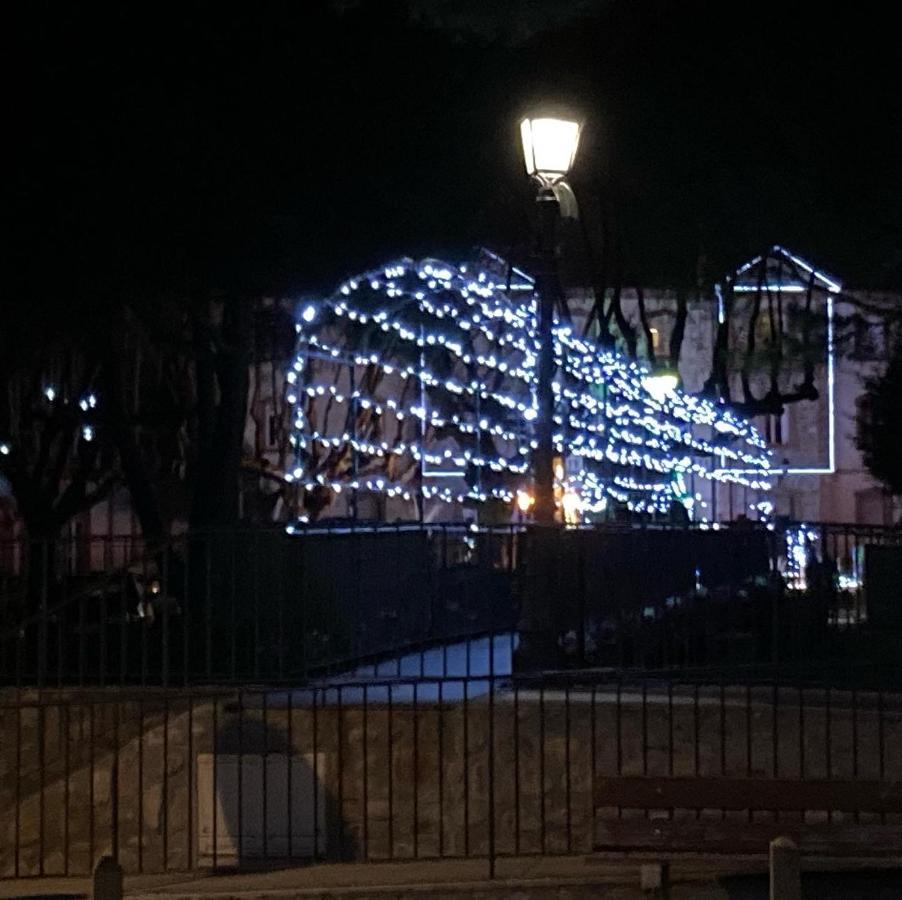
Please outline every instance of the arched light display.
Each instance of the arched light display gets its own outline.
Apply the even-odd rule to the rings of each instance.
[[[378,492],[393,497],[463,503],[500,499],[524,510],[523,495],[530,492],[530,464],[538,407],[535,391],[537,377],[536,298],[531,281],[520,272],[513,282],[491,271],[432,260],[403,259],[343,282],[332,296],[300,304],[297,319],[297,352],[288,376],[288,399],[294,410],[292,441],[297,462],[287,477],[307,490]],[[555,449],[565,463],[557,492],[567,498],[567,520],[597,513],[613,502],[636,512],[665,512],[676,502],[686,507],[692,519],[705,521],[702,487],[706,481],[733,482],[760,493],[769,490],[770,451],[754,426],[724,406],[679,390],[649,391],[649,369],[576,335],[567,323],[555,322]],[[391,459],[407,461],[402,477],[389,476]],[[331,468],[321,465],[326,453],[345,462]],[[359,411],[367,410],[367,428],[358,428]],[[333,423],[317,411],[328,406]]]

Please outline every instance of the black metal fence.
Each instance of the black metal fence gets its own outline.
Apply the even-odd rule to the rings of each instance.
[[[832,824],[836,808],[854,821],[861,852],[873,852],[868,841],[894,825],[899,838],[899,816],[846,805],[850,783],[887,797],[902,778],[902,695],[878,689],[840,690],[810,678],[795,683],[759,677],[712,679],[712,672],[677,674],[575,672],[542,678],[497,675],[490,655],[487,672],[476,676],[365,678],[322,681],[291,689],[66,689],[50,692],[6,692],[0,703],[0,803],[0,878],[88,874],[103,855],[114,855],[129,874],[293,863],[299,861],[481,859],[587,853],[603,848],[605,825],[649,816],[627,793],[611,809],[597,789],[604,779],[628,776],[687,779],[700,786],[726,777],[764,781],[785,792],[816,779],[837,786],[794,820]],[[687,801],[660,811],[668,820],[758,823],[779,821],[763,799],[747,810],[695,809]]]
[[[814,667],[851,672],[878,665],[891,674],[897,671],[902,631],[902,530],[797,524],[772,530],[747,524],[718,529],[612,526],[577,529],[399,525],[394,526],[309,528],[293,534],[262,530],[182,535],[161,548],[147,548],[132,539],[10,543],[0,546],[0,680],[14,686],[245,684],[302,684],[310,677],[374,666],[373,672],[422,673],[435,648],[462,642],[467,648],[501,634],[515,650],[517,628],[542,629],[551,647],[543,668],[649,669]]]
[[[299,682],[313,674],[341,669],[411,650],[514,628],[517,612],[515,600],[520,548],[515,530],[493,530],[474,534],[461,527],[400,527],[312,529],[292,536],[282,531],[239,531],[184,535],[157,549],[128,542],[129,558],[115,539],[96,539],[75,550],[70,542],[19,543],[0,555],[15,562],[0,579],[0,672],[6,683],[20,685],[150,685]],[[107,560],[119,556],[121,565],[107,568]]]

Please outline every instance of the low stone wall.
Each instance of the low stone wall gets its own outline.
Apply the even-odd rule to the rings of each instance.
[[[65,694],[42,698],[23,696],[0,704],[0,877],[87,873],[118,837],[119,858],[128,873],[184,870],[211,863],[210,851],[198,845],[201,830],[209,834],[214,797],[198,795],[199,761],[214,756],[220,762],[217,793],[235,791],[235,760],[295,758],[292,800],[285,794],[284,765],[261,769],[282,774],[270,781],[263,818],[270,823],[262,842],[269,857],[288,856],[288,824],[299,803],[317,800],[324,812],[317,826],[319,855],[334,860],[575,853],[590,853],[594,842],[593,776],[614,774],[763,776],[902,780],[902,707],[898,698],[765,688],[649,688],[601,691],[508,691],[450,703],[401,701],[374,690],[364,706],[357,690],[339,697],[335,688],[313,694],[180,692]],[[217,863],[228,864],[262,854],[259,839],[245,855],[236,837],[245,825],[233,802],[217,823],[235,838]],[[260,808],[260,798],[246,796],[241,809]],[[295,793],[306,779],[308,793],[298,801]]]

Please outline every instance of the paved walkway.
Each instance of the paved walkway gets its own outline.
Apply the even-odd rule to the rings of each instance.
[[[515,897],[521,900],[581,900],[602,897],[612,900],[648,900],[649,895],[639,889],[639,868],[642,857],[605,856],[498,860],[495,879],[489,881],[486,861],[450,860],[434,862],[321,865],[269,871],[209,875],[197,874],[127,877],[124,888],[130,900],[220,900],[227,898],[305,898],[309,900],[336,900],[340,898],[394,900],[416,895],[438,900],[465,898]],[[767,896],[766,861],[764,857],[708,857],[688,855],[672,860],[672,900],[748,900]],[[857,897],[885,900],[902,896],[902,860],[880,864],[873,861],[822,861],[808,861],[806,868],[814,893],[819,899]],[[0,882],[0,898],[91,896],[91,881],[85,878],[50,878]]]

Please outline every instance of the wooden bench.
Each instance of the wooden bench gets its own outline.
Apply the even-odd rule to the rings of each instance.
[[[668,852],[762,853],[776,836],[786,836],[795,840],[802,853],[824,856],[902,856],[902,784],[870,781],[809,780],[699,777],[639,777],[620,776],[595,778],[594,795],[596,814],[595,850],[651,850]],[[806,813],[839,814],[833,821],[806,822]],[[883,818],[873,822],[857,822],[855,814],[882,814]],[[641,810],[643,814],[603,815],[604,809]],[[762,821],[751,813],[776,813],[778,821]],[[716,810],[734,814],[716,816]]]

